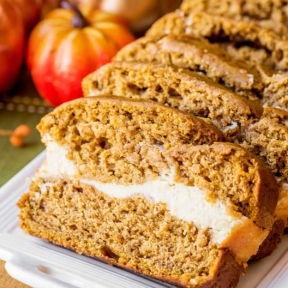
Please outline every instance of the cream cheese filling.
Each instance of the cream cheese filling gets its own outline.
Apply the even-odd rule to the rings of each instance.
[[[72,161],[67,158],[68,148],[64,146],[60,146],[57,142],[52,139],[48,133],[42,139],[46,146],[46,161],[40,168],[38,172],[42,177],[53,176],[67,176],[76,175],[78,170]]]
[[[208,201],[205,192],[194,186],[187,186],[181,183],[177,183],[173,181],[173,172],[170,171],[166,174],[160,175],[159,179],[141,184],[127,186],[110,183],[103,183],[93,180],[82,179],[81,183],[89,185],[113,198],[127,198],[140,196],[144,197],[153,203],[165,203],[170,214],[182,220],[195,223],[200,229],[213,229],[210,231],[213,236],[213,241],[216,243],[221,243],[230,234],[232,229],[244,221],[243,217],[237,219],[227,213],[226,208],[222,202],[218,200],[212,203]]]
[[[47,135],[44,139],[47,149],[47,158],[46,163],[42,165],[38,172],[38,176],[45,178],[54,177],[67,177],[71,179],[77,179],[84,184],[89,185],[111,197],[116,198],[122,198],[135,197],[139,196],[144,197],[153,203],[165,203],[167,208],[171,214],[179,219],[189,222],[193,222],[197,226],[202,229],[210,229],[213,242],[219,244],[225,240],[231,234],[232,230],[238,226],[243,224],[247,218],[243,216],[238,217],[230,215],[225,205],[218,199],[212,202],[207,200],[207,194],[196,186],[188,186],[174,181],[174,174],[173,169],[164,173],[156,180],[147,182],[142,184],[126,185],[111,183],[105,183],[90,179],[86,179],[77,177],[77,168],[73,161],[69,160],[66,156],[69,151],[67,147],[58,144]],[[41,193],[46,193],[46,187],[41,187]]]
[[[141,184],[125,185],[110,183],[105,183],[91,179],[87,179],[79,173],[77,167],[73,161],[68,159],[66,155],[70,152],[67,145],[61,146],[47,134],[43,139],[47,147],[47,160],[38,171],[36,177],[40,177],[46,179],[46,183],[39,187],[39,193],[44,194],[48,192],[47,188],[54,184],[49,179],[55,179],[59,178],[75,180],[85,185],[89,185],[111,197],[116,198],[139,197],[143,197],[152,203],[164,203],[171,215],[181,220],[194,223],[198,228],[203,230],[208,229],[211,236],[211,242],[224,248],[229,248],[234,254],[239,263],[246,262],[253,255],[257,253],[259,246],[268,234],[268,230],[263,230],[255,225],[252,220],[238,213],[232,213],[228,206],[218,199],[209,202],[206,192],[195,186],[189,186],[174,181],[174,172],[173,167],[161,174],[158,179]],[[161,151],[164,147],[155,146]]]

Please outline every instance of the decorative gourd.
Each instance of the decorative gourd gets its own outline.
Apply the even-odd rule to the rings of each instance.
[[[82,96],[81,82],[84,77],[101,66],[109,62],[116,53],[125,45],[135,39],[124,23],[124,20],[119,16],[96,10],[90,7],[82,7],[80,11],[74,6],[66,2],[62,2],[65,9],[56,9],[49,13],[45,19],[39,23],[32,32],[28,43],[27,60],[27,65],[31,72],[32,78],[39,94],[51,104],[57,106],[62,103]]]

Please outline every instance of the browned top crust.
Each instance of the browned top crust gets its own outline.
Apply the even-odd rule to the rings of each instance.
[[[185,16],[178,12],[168,14],[157,21],[154,24],[148,31],[146,35],[152,37],[158,37],[167,34],[187,34],[196,37],[203,37],[214,42],[221,42],[225,41],[226,45],[237,45],[233,48],[238,49],[247,47],[246,43],[251,43],[248,47],[252,51],[267,50],[270,54],[271,61],[273,68],[280,69],[288,69],[288,41],[283,39],[275,33],[258,25],[251,21],[236,20],[225,17],[214,15],[204,12],[199,12],[191,13]],[[267,63],[258,63],[262,65]],[[227,51],[230,53],[229,48]]]
[[[118,95],[136,99],[153,100],[201,117],[208,118],[229,137],[233,134],[239,133],[239,129],[259,118],[262,112],[261,106],[237,95],[227,88],[212,81],[203,75],[173,66],[158,64],[153,64],[125,62],[114,62],[102,67],[85,78],[82,83],[83,90],[85,96],[96,96],[106,94]],[[233,125],[237,131],[225,127]],[[233,123],[237,123],[236,127]]]
[[[255,21],[260,25],[266,28],[274,31],[279,34],[284,35],[288,33],[287,25],[288,21],[287,14],[287,0],[271,0],[267,1],[259,0],[220,0],[216,1],[212,0],[184,0],[180,8],[183,12],[188,13],[199,11],[206,11],[206,12],[223,16],[236,19],[242,19],[251,21],[251,20]]]
[[[103,110],[97,115],[87,115],[86,122],[92,121],[99,118],[105,122],[109,122],[108,118],[117,115],[120,119],[113,119],[113,125],[122,125],[121,120],[131,121],[129,112],[138,115],[139,120],[138,125],[147,125],[154,122],[163,125],[159,140],[163,140],[169,147],[181,145],[181,143],[206,144],[224,140],[223,134],[214,126],[207,123],[199,118],[187,113],[160,104],[155,102],[146,102],[140,99],[138,100],[112,96],[98,96],[97,98],[91,97],[84,99],[79,99],[65,103],[58,107],[52,112],[42,118],[37,128],[43,137],[46,132],[51,133],[51,125],[60,125],[59,129],[69,129],[69,120],[73,121],[72,116],[77,113],[87,113],[88,108],[83,112],[81,107],[91,105],[97,110]],[[70,119],[60,116],[62,112]],[[126,116],[122,120],[120,115]],[[61,136],[55,134],[56,138]],[[145,131],[147,133],[152,131]]]
[[[251,260],[257,260],[270,256],[272,252],[276,249],[278,245],[281,241],[281,237],[283,236],[285,225],[285,221],[281,220],[276,220],[274,224],[273,225],[272,229],[267,237],[263,242],[259,248],[257,254],[251,257]]]
[[[219,45],[210,43],[206,40],[202,38],[197,38],[186,35],[177,35],[171,34],[158,39],[147,37],[140,38],[126,46],[115,56],[114,61],[139,62],[155,62],[182,67],[197,72],[204,72],[207,77],[217,82],[223,83],[237,93],[252,100],[257,101],[259,96],[261,97],[265,86],[257,69],[251,64],[235,60],[223,49]]]
[[[215,124],[224,132],[228,139],[239,144],[263,159],[267,166],[282,180],[288,180],[288,155],[285,153],[288,148],[288,140],[287,112],[276,108],[266,108],[264,114],[261,119],[247,110],[232,102],[233,96],[219,92],[219,88],[202,81],[198,74],[196,80],[191,78],[191,74],[187,73],[183,74],[183,70],[156,64],[151,65],[130,63],[121,63],[115,62],[102,68],[83,81],[84,87],[85,95],[96,95],[103,93],[112,93],[127,97],[149,99],[161,102],[203,117],[209,117],[214,125]],[[181,97],[178,103],[172,101],[175,99],[168,94],[172,87],[174,96],[176,92]],[[186,98],[187,103],[186,106],[180,103]],[[231,123],[240,123],[240,125],[234,125]],[[232,122],[223,122],[228,120]]]
[[[263,110],[262,118],[264,118],[264,117],[276,120],[279,124],[281,124],[285,126],[288,126],[288,122],[287,124],[288,118],[288,111],[281,109],[274,108],[270,107],[268,107]],[[284,123],[286,120],[286,124]],[[287,139],[288,141],[288,138],[286,138]]]

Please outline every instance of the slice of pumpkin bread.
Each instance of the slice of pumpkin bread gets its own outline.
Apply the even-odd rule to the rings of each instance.
[[[242,128],[252,123],[261,116],[262,110],[261,106],[238,95],[224,86],[216,83],[203,75],[173,66],[168,65],[127,62],[115,62],[107,64],[85,78],[82,83],[83,91],[85,96],[96,96],[105,94],[109,94],[136,99],[152,100],[195,115],[200,117],[207,118],[223,132],[228,137],[238,137]]]
[[[277,184],[274,176],[256,156],[235,144],[214,142],[222,137],[221,133],[199,119],[158,103],[138,101],[114,97],[94,97],[78,99],[60,106],[43,118],[38,126],[43,141],[47,147],[47,160],[34,177],[29,192],[19,200],[21,226],[25,232],[93,257],[97,257],[118,266],[127,268],[181,287],[235,287],[248,259],[257,252],[258,248],[271,229],[278,197]]]
[[[271,66],[271,68],[283,70],[288,69],[288,40],[283,39],[277,34],[254,23],[241,20],[236,20],[203,12],[199,12],[191,13],[186,16],[179,12],[174,12],[166,15],[154,23],[151,28],[147,31],[146,35],[150,37],[158,37],[167,34],[185,34],[197,37],[203,37],[214,43],[221,43],[221,46],[236,59],[248,60],[259,64]]]
[[[223,49],[217,44],[212,44],[202,38],[197,38],[184,35],[175,35],[171,34],[157,39],[146,37],[141,38],[129,44],[119,51],[113,60],[120,62],[135,62],[158,63],[173,65],[191,70],[192,71],[202,73],[212,80],[223,84],[227,87],[232,89],[235,93],[253,101],[261,101],[262,105],[266,107],[268,106],[288,109],[288,74],[271,69],[246,61],[235,60]]]
[[[212,0],[184,0],[180,8],[185,14],[198,11],[206,11],[206,12],[223,16],[235,19],[243,19],[249,21],[254,21],[261,26],[268,29],[272,30],[277,33],[281,35],[288,35],[287,22],[288,24],[287,9],[287,0],[271,0],[267,1],[257,0],[220,0],[216,1]]]
[[[156,39],[148,37],[144,37],[132,42],[119,51],[113,61],[124,62],[145,62],[149,63],[153,62],[178,66],[197,72],[201,72],[214,81],[222,83],[226,86],[242,96],[255,101],[260,100],[257,98],[262,98],[262,93],[265,87],[260,74],[254,66],[244,62],[235,60],[223,49],[219,45],[210,43],[203,38],[197,38],[186,35],[174,35],[172,34]]]

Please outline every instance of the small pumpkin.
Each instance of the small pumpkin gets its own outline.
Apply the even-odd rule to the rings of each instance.
[[[19,7],[9,0],[0,0],[0,64],[0,93],[6,93],[11,89],[15,82],[17,78],[21,68],[24,54],[25,32],[21,11]]]
[[[62,2],[64,9],[56,9],[49,13],[43,21],[39,22],[31,34],[29,39],[27,55],[27,65],[31,72],[32,78],[39,94],[51,104],[57,106],[64,102],[83,96],[81,86],[81,82],[84,77],[101,66],[109,62],[116,53],[124,46],[135,39],[124,23],[123,19],[118,16],[91,8],[83,6],[80,10],[67,2]]]

